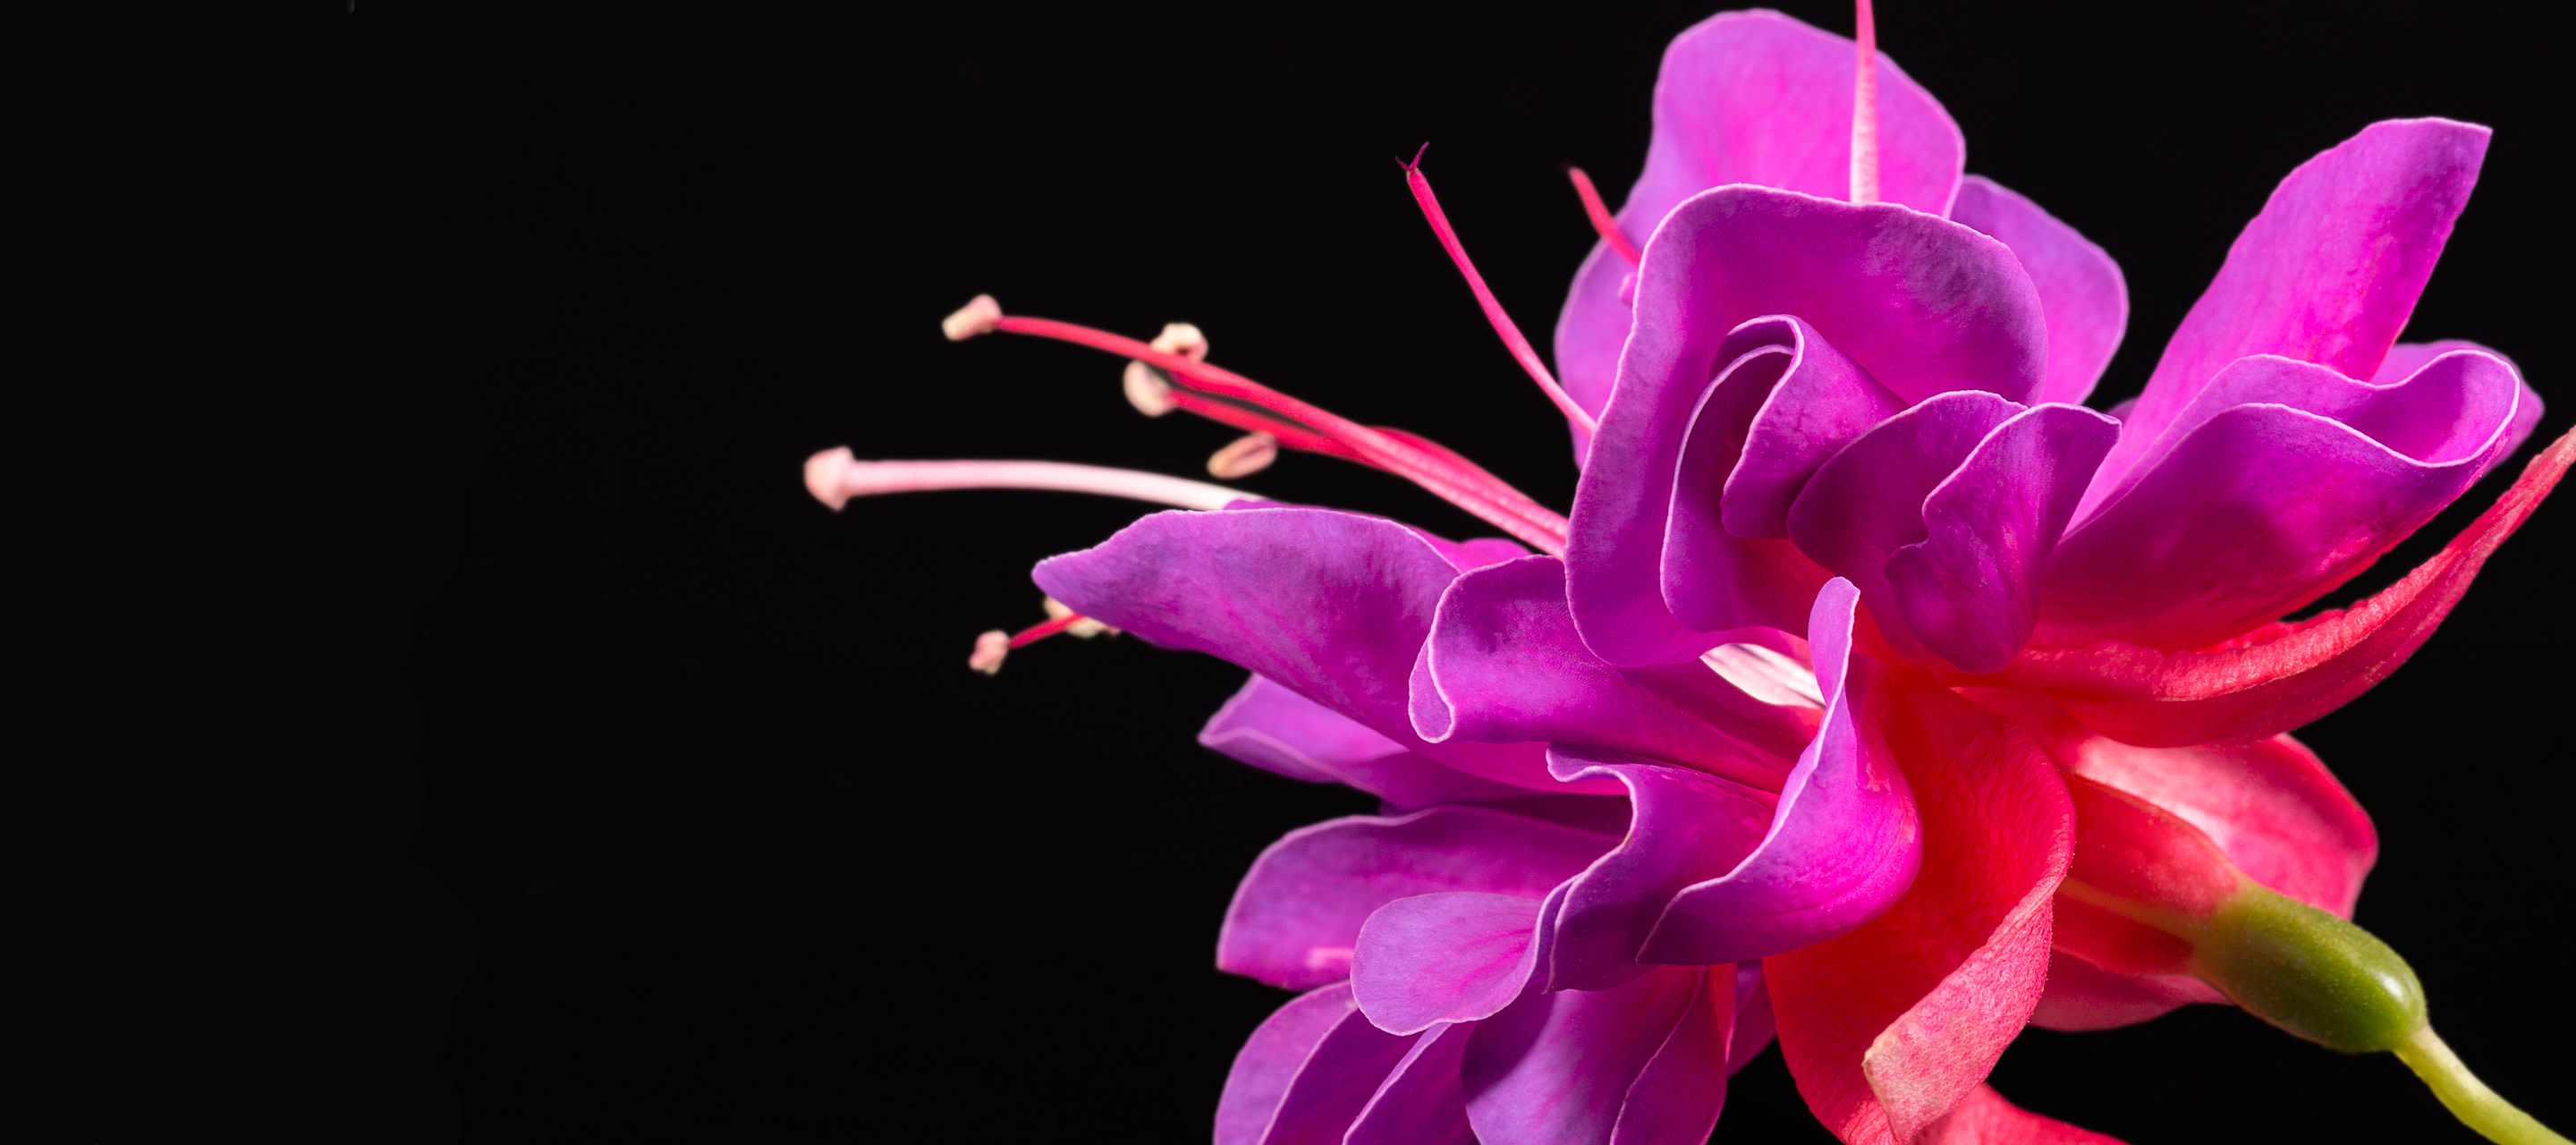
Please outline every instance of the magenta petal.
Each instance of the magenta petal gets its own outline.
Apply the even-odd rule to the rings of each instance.
[[[1477,1145],[1467,1117],[1459,1065],[1477,1023],[1454,1023],[1434,1026],[1418,1037],[1349,1129],[1342,1145]]]
[[[1634,808],[1631,828],[1618,847],[1598,859],[1568,886],[1546,937],[1544,990],[1602,989],[1627,980],[1644,970],[1638,954],[1677,891],[1733,871],[1761,840],[1773,818],[1773,794],[1691,770],[1558,748],[1551,751],[1551,768],[1566,778],[1616,778],[1630,788]]]
[[[2250,355],[2273,354],[2325,366],[2349,378],[2372,378],[2409,316],[2476,181],[2491,132],[2485,127],[2436,118],[2381,121],[2294,169],[2232,245],[2224,267],[2175,332],[2129,419],[2129,431],[2103,468],[2106,481],[2122,478],[2193,399],[2229,364]]]
[[[1538,899],[1477,892],[1442,892],[1393,900],[1373,913],[1360,930],[1351,970],[1353,998],[1374,1024],[1390,1033],[1415,1034],[1437,1023],[1479,1020],[1498,1012],[1520,995],[1531,974],[1534,954],[1533,932],[1542,904]]]
[[[1204,746],[1251,765],[1299,779],[1342,783],[1376,795],[1394,807],[1413,808],[1448,802],[1487,802],[1527,796],[1526,790],[1480,779],[1409,751],[1394,741],[1256,674],[1205,725],[1197,740]]]
[[[1341,1139],[1393,1069],[1403,1060],[1416,1038],[1389,1034],[1371,1025],[1357,1009],[1346,1009],[1307,1053],[1281,1093],[1270,1118],[1257,1140],[1263,1145],[1303,1145],[1310,1142],[1333,1142]]]
[[[1259,1145],[1291,1083],[1321,1042],[1356,1011],[1346,983],[1334,983],[1291,1000],[1258,1026],[1238,1052],[1221,1093],[1215,1119],[1215,1145]]]
[[[1162,646],[1212,653],[1242,665],[1421,754],[1491,781],[1541,790],[1564,790],[1546,774],[1540,746],[1463,743],[1435,749],[1415,738],[1405,706],[1411,666],[1455,567],[1418,534],[1390,520],[1328,510],[1286,507],[1208,513],[1166,512],[1144,517],[1094,548],[1051,558],[1037,565],[1032,577],[1048,594],[1083,613]]]
[[[2051,950],[2045,989],[2029,1022],[2046,1029],[2074,1032],[2116,1028],[2149,1020],[2190,1003],[2224,1003],[2224,996],[2195,978],[2176,975],[2132,975],[2105,970],[2073,954]]]
[[[1851,41],[1770,11],[1723,12],[1680,34],[1665,51],[1655,90],[1652,139],[1643,172],[1617,215],[1622,231],[1641,246],[1672,207],[1702,190],[1734,182],[1776,187],[1832,198],[1848,195],[1850,119],[1855,54]],[[1881,197],[1937,216],[1947,212],[1962,168],[1965,143],[1956,125],[1933,98],[1883,54],[1877,58]],[[1578,274],[1559,321],[1554,347],[1561,379],[1576,401],[1597,414],[1607,400],[1631,315],[1617,295],[1629,266],[1600,243]]]
[[[2129,309],[2124,279],[2117,265],[2103,249],[2023,196],[1980,175],[1965,176],[1947,217],[2005,243],[2028,273],[2043,303],[2048,331],[2048,362],[2045,380],[2032,398],[2036,402],[2080,403],[2088,396],[2122,340]]]
[[[1906,629],[1928,649],[1966,672],[2000,671],[2022,651],[2036,626],[2043,569],[2100,462],[2117,438],[2119,422],[2078,406],[2051,404],[2027,409],[1991,431],[1950,476],[1924,498],[1920,514],[1928,538],[1894,551],[1884,567]]]
[[[1706,1140],[1723,1102],[1726,1014],[1720,1012],[1731,997],[1709,995],[1707,967],[1665,967],[1606,990],[1527,994],[1501,1013],[1478,1024],[1461,1066],[1470,1120],[1482,1145],[1697,1144]]]
[[[2531,396],[2509,364],[2477,351],[2442,354],[2393,387],[2357,382],[2319,366],[2266,355],[2233,363],[2178,415],[2167,440],[2144,454],[2135,471],[2067,533],[2049,560],[2037,642],[2049,646],[2079,646],[2110,638],[2169,650],[2203,648],[2266,623],[2336,587],[2432,517],[2519,444],[2510,434]]]
[[[1828,705],[1818,737],[1798,759],[1760,844],[1728,872],[1675,893],[1638,955],[1643,961],[1676,964],[1735,962],[1785,952],[1846,933],[1876,916],[1911,886],[1921,861],[1921,829],[1908,784],[1883,746],[1861,732],[1849,661],[1858,594],[1848,582],[1835,581],[1818,596],[1809,630],[1814,666]],[[1641,796],[1637,813],[1641,822],[1647,812]],[[1619,851],[1594,864],[1597,870]]]
[[[1541,740],[1634,752],[1768,786],[1810,735],[1797,710],[1756,701],[1699,664],[1617,668],[1592,655],[1575,631],[1565,600],[1563,563],[1554,557],[1531,557],[1463,574],[1449,587],[1412,677],[1411,713],[1414,730],[1428,742]]]
[[[1617,838],[1488,808],[1442,805],[1397,818],[1355,817],[1329,821],[1292,831],[1262,852],[1239,885],[1218,940],[1218,968],[1286,988],[1303,988],[1347,977],[1362,926],[1377,909],[1397,899],[1446,891],[1480,891],[1539,900],[1615,844]]]
[[[1962,391],[1938,395],[1865,432],[1818,471],[1793,506],[1789,532],[1804,553],[1857,585],[1890,642],[1909,656],[1920,651],[1901,622],[1897,595],[1885,572],[1889,560],[1900,549],[1926,539],[1925,499],[1955,472],[1990,432],[2023,411],[2020,405],[1989,393]]]
[[[1743,538],[1786,538],[1788,510],[1805,484],[1832,455],[1869,428],[1902,411],[1905,405],[1803,321],[1786,316],[1755,320],[1786,328],[1790,363],[1741,435],[1741,453],[1730,471],[1715,471],[1715,481],[1691,471],[1693,457],[1686,452],[1681,477],[1676,480],[1676,521],[1684,501],[1723,484],[1722,515],[1724,531]],[[1668,565],[1667,597],[1675,596]],[[1690,613],[1677,602],[1676,611],[1687,617]]]

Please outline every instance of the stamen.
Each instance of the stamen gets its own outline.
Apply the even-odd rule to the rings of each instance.
[[[1276,460],[1279,440],[1271,433],[1256,431],[1225,446],[1212,455],[1206,465],[1210,474],[1220,479],[1231,480],[1251,475],[1269,467]]]
[[[1002,314],[997,302],[989,295],[978,295],[962,308],[943,319],[942,330],[949,341],[961,341],[994,331]]]
[[[991,630],[979,635],[968,663],[970,669],[989,676],[997,674],[1007,657],[1011,647],[1009,634],[1000,630]]]
[[[1208,354],[1209,342],[1200,329],[1189,323],[1169,323],[1149,344],[1154,350],[1168,354],[1178,354],[1195,361],[1204,361]]]
[[[1095,619],[1080,615],[1066,605],[1050,596],[1043,599],[1043,607],[1051,620],[1063,620],[1070,618],[1073,622],[1063,630],[1065,634],[1082,639],[1090,639],[1101,635],[1118,636],[1123,631]]]
[[[1877,141],[1877,98],[1874,17],[1871,0],[1856,0],[1856,72],[1851,136],[1850,199],[1857,204],[1879,202],[1879,161]]]
[[[995,322],[994,329],[1070,342],[1141,361],[1161,371],[1171,382],[1170,396],[1180,408],[1241,429],[1272,433],[1281,445],[1371,465],[1407,479],[1547,553],[1563,553],[1568,529],[1563,517],[1457,455],[1414,436],[1358,424],[1216,366],[1160,351],[1134,339],[1070,323],[1005,315]]]
[[[1597,431],[1595,419],[1568,396],[1500,305],[1473,264],[1440,207],[1427,179],[1419,169],[1420,153],[1405,168],[1408,185],[1440,242],[1460,270],[1487,319],[1512,355],[1568,420],[1588,434]]]
[[[1617,253],[1632,265],[1640,264],[1642,253],[1620,229],[1587,173],[1579,167],[1568,164],[1564,169],[1583,204],[1587,217],[1599,236]]]
[[[1179,406],[1170,396],[1171,378],[1143,362],[1130,360],[1123,378],[1124,392],[1131,404],[1148,417],[1161,417]],[[1149,345],[1155,350],[1168,354],[1178,354],[1195,361],[1204,361],[1208,350],[1208,341],[1198,327],[1185,323],[1171,323]]]
[[[805,465],[808,489],[817,500],[837,511],[852,497],[919,491],[1000,488],[1050,490],[1122,497],[1193,510],[1217,510],[1237,501],[1264,499],[1235,489],[1151,473],[1105,467],[1034,461],[945,460],[941,461],[860,461],[845,446],[814,454]]]
[[[1105,632],[1114,633],[1118,631],[1049,600],[1051,614],[1061,608],[1062,614],[1012,635],[995,629],[980,634],[968,663],[970,669],[988,675],[998,674],[1010,651],[1060,633],[1066,633],[1086,637]],[[1091,631],[1082,631],[1088,625]]]

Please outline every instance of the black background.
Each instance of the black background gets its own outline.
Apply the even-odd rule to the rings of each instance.
[[[1030,563],[1099,540],[1139,511],[1125,502],[996,492],[880,498],[830,514],[802,491],[802,459],[841,443],[865,457],[1037,457],[1193,473],[1232,430],[1128,409],[1113,358],[1034,340],[941,341],[936,320],[979,291],[1014,309],[1148,336],[1167,320],[1197,322],[1224,364],[1352,417],[1428,433],[1559,507],[1574,487],[1561,424],[1499,348],[1406,195],[1394,160],[1430,140],[1426,169],[1500,299],[1541,342],[1591,234],[1556,167],[1583,164],[1615,200],[1641,164],[1661,47],[1710,8],[1670,4],[1053,8],[657,3],[431,11],[363,3],[317,38],[278,47],[277,140],[330,176],[308,196],[305,306],[345,322],[304,359],[332,379],[286,404],[335,426],[313,450],[333,492],[270,522],[326,558],[268,579],[272,599],[326,601],[296,708],[339,755],[278,789],[268,880],[332,890],[284,911],[262,981],[310,1000],[307,1057],[336,1059],[356,1132],[503,1141],[1200,1140],[1234,1047],[1284,995],[1211,969],[1214,930],[1239,872],[1278,833],[1369,801],[1255,772],[1197,749],[1190,736],[1242,673],[1126,640],[1036,645],[990,680],[962,667],[975,632],[1039,620]],[[1974,170],[2028,194],[2111,251],[2129,278],[2132,325],[2094,404],[2133,394],[2237,231],[2291,166],[2382,117],[2445,114],[2498,128],[2483,177],[2408,337],[2470,337],[2512,354],[2552,406],[2535,444],[2568,427],[2561,28],[2430,4],[1888,4],[1880,42],[1959,119]],[[2576,1123],[2558,1031],[2576,1018],[2565,980],[2568,616],[2564,501],[2542,508],[2400,676],[2304,733],[2377,817],[2385,844],[2358,918],[2406,954],[2430,987],[2437,1028],[2490,1082],[2548,1122]],[[2468,1140],[2392,1058],[2345,1059],[2213,1006],[2111,1034],[2026,1033],[1993,1076],[2015,1102],[2130,1140]],[[1390,513],[1457,536],[1491,531],[1390,477],[1293,454],[1244,484],[1274,497]],[[1736,1081],[1719,1141],[1823,1141],[1772,1053]],[[2520,468],[2520,457],[2335,601],[2384,584],[2458,530]],[[1844,32],[1844,7],[1792,3],[1792,15]]]

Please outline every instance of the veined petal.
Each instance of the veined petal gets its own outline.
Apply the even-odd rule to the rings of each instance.
[[[2437,118],[2381,121],[2294,169],[2232,245],[2225,264],[2178,328],[2127,421],[2127,433],[2104,465],[2100,481],[2104,486],[2120,481],[2222,368],[2249,355],[2273,354],[2328,367],[2349,378],[2372,378],[2402,330],[2475,183],[2491,133],[2486,127]]]
[[[1905,409],[1905,403],[1803,321],[1789,315],[1753,319],[1734,335],[1745,339],[1759,327],[1777,331],[1773,342],[1788,354],[1786,368],[1750,420],[1735,436],[1741,441],[1740,456],[1723,468],[1698,448],[1686,448],[1675,490],[1675,522],[1692,510],[1704,515],[1710,494],[1722,485],[1722,529],[1741,539],[1789,537],[1787,518],[1795,499],[1815,472],[1854,438]],[[1668,551],[1665,593],[1685,619],[1691,614],[1676,594]],[[1690,443],[1700,444],[1696,425]]]
[[[2029,274],[2042,301],[2048,329],[2047,373],[2033,401],[2080,404],[2090,393],[2122,340],[2129,310],[2124,277],[2106,251],[2023,196],[1983,176],[1969,175],[1962,180],[1948,217],[2004,243]]]
[[[1413,1037],[1387,1034],[1371,1025],[1350,1003],[1348,987],[1336,983],[1292,1002],[1256,1031],[1239,1056],[1220,1103],[1216,1138],[1219,1145],[1298,1145],[1339,1140],[1411,1046]],[[1245,1133],[1265,1103],[1268,1115],[1255,1133]],[[1318,1026],[1322,1030],[1299,1055],[1296,1048]],[[1286,1074],[1273,1099],[1269,1087]]]
[[[1926,1130],[1917,1140],[1918,1145],[2123,1145],[2117,1139],[2023,1110],[2002,1097],[1990,1086],[1980,1084],[1946,1116]]]
[[[1540,899],[1618,842],[1616,838],[1489,808],[1441,805],[1399,817],[1350,817],[1299,828],[1265,849],[1239,884],[1218,940],[1218,968],[1295,990],[1347,977],[1363,924],[1381,907],[1400,898],[1452,891],[1473,891]]]
[[[1477,1023],[1438,1024],[1418,1036],[1352,1125],[1342,1145],[1477,1145],[1467,1117],[1459,1065]]]
[[[1771,794],[1684,768],[1558,748],[1551,752],[1552,767],[1564,778],[1614,778],[1629,786],[1634,807],[1631,829],[1617,847],[1599,858],[1568,886],[1546,939],[1544,989],[1603,989],[1643,973],[1647,961],[1701,965],[1717,960],[1665,957],[1642,960],[1641,952],[1677,891],[1733,872],[1762,841],[1773,815]]]
[[[1393,900],[1372,913],[1360,931],[1350,974],[1354,999],[1380,1029],[1412,1035],[1440,1023],[1474,1021],[1492,1016],[1520,996],[1531,975],[1535,953],[1534,931],[1543,905],[1539,899],[1478,892],[1441,892]]]
[[[1037,566],[1032,577],[1050,595],[1082,613],[1162,646],[1207,652],[1240,664],[1415,751],[1488,780],[1540,790],[1566,790],[1546,775],[1539,745],[1464,743],[1434,747],[1415,737],[1406,709],[1407,680],[1440,598],[1458,569],[1408,527],[1380,518],[1312,508],[1277,508],[1205,513],[1165,512],[1143,518],[1092,549],[1050,558]]]
[[[2325,367],[2269,355],[2232,363],[2177,415],[2163,443],[2145,452],[2124,483],[2065,535],[2048,568],[2038,640],[2061,648],[2111,639],[2168,648],[2201,648],[2252,629],[2333,589],[2422,525],[2520,444],[2512,432],[2523,405],[2539,402],[2504,360],[2466,350],[2437,356],[2401,382],[2385,386],[2351,380]]]
[[[1854,54],[1853,41],[1770,11],[1722,12],[1677,36],[1664,55],[1656,86],[1653,135],[1643,172],[1616,218],[1622,231],[1640,247],[1677,203],[1703,190],[1731,183],[1771,186],[1837,199],[1848,193]],[[1956,125],[1935,99],[1883,54],[1876,56],[1881,197],[1936,216],[1947,212],[1964,163],[1964,141]],[[1597,415],[1607,401],[1630,324],[1630,307],[1618,297],[1630,265],[1602,243],[1580,269],[1559,320],[1554,348],[1562,382],[1578,403]]]
[[[1818,679],[1828,704],[1819,733],[1800,756],[1757,847],[1721,874],[1677,891],[1664,909],[1638,955],[1643,961],[1682,964],[1736,962],[1796,949],[1849,931],[1885,910],[1914,882],[1922,856],[1921,829],[1906,779],[1882,745],[1861,730],[1857,716],[1867,697],[1852,678],[1850,651],[1858,594],[1847,581],[1831,582],[1815,603],[1809,633]],[[1633,846],[1645,825],[1646,799],[1638,796],[1638,826],[1620,849],[1596,863],[1584,881]],[[1570,892],[1566,915],[1572,917],[1574,898]]]
[[[2073,1032],[2109,1029],[2148,1021],[2187,1004],[2227,1002],[2223,994],[2197,979],[2182,975],[2125,974],[2101,968],[2079,956],[2060,950],[2051,950],[2046,989],[2031,1018],[2031,1024],[2048,1029]]]
[[[1810,734],[1806,711],[1756,701],[1699,663],[1622,668],[1603,662],[1584,645],[1567,610],[1562,561],[1539,555],[1465,573],[1448,587],[1411,679],[1410,708],[1413,730],[1427,742],[1538,740],[1637,753],[1768,788],[1776,784]]]
[[[2151,747],[2252,741],[2297,727],[2326,714],[2390,674],[2424,641],[2465,591],[2486,558],[2532,513],[2576,458],[2576,435],[2567,435],[2534,457],[2515,484],[2446,548],[2391,587],[2346,610],[2331,611],[2300,622],[2268,625],[2222,647],[2201,651],[2167,651],[2113,640],[2074,649],[2034,649],[2003,671],[1985,676],[1945,676],[1954,685],[2043,689],[2088,726],[2121,742]]]
[[[1763,961],[1784,1053],[1807,1103],[1825,1125],[1853,1145],[1907,1142],[1970,1097],[2039,1001],[2047,965],[2051,897],[2066,873],[2072,850],[2072,810],[2063,785],[2040,745],[2011,723],[1939,688],[1890,688],[1871,712],[1904,769],[1924,825],[1923,865],[1910,890],[1884,913],[1852,933]]]
[[[1706,1140],[1722,1105],[1728,1027],[1731,1023],[1731,973],[1720,976],[1721,988],[1712,992],[1708,980],[1726,967],[1664,967],[1603,991],[1531,992],[1500,1013],[1478,1024],[1460,1066],[1470,1120],[1482,1145],[1695,1145]]]
[[[1498,801],[1527,796],[1527,790],[1481,779],[1410,751],[1386,737],[1257,674],[1213,715],[1197,737],[1201,745],[1267,771],[1315,782],[1339,782],[1369,793],[1398,808],[1419,808],[1441,803]]]

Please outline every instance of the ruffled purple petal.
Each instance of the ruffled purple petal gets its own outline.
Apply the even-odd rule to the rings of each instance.
[[[1533,930],[1543,907],[1539,899],[1477,892],[1444,892],[1397,899],[1376,910],[1361,928],[1351,969],[1353,998],[1372,1022],[1388,1032],[1413,1034],[1443,1022],[1472,1021],[1489,1017],[1519,997],[1531,974],[1535,952]]]
[[[1460,1065],[1470,1120],[1483,1145],[1697,1145],[1707,1139],[1722,1105],[1731,991],[1709,992],[1711,967],[1659,967],[1610,990],[1531,993],[1477,1027]]]
[[[2098,465],[2119,434],[2117,421],[2079,406],[2048,404],[2027,409],[1989,432],[1958,468],[1922,501],[1921,517],[1928,538],[1894,551],[1885,569],[1906,629],[1930,651],[1966,672],[2000,671],[2022,651],[2036,627],[2043,568]]]
[[[1737,411],[1758,408],[1747,380],[1745,397],[1709,392],[1709,381],[1738,356],[1770,339],[1737,328],[1759,316],[1793,314],[1897,398],[1913,401],[1951,390],[1985,390],[2016,400],[2037,388],[2045,370],[2045,321],[2031,280],[2002,244],[1961,225],[1891,204],[1854,204],[1756,187],[1730,186],[1700,194],[1673,210],[1647,246],[1639,285],[1637,323],[1588,468],[1578,486],[1567,556],[1571,605],[1587,644],[1614,664],[1685,660],[1726,639],[1682,623],[1663,600],[1664,545],[1675,475],[1686,444],[1725,460]],[[1747,586],[1742,624],[1792,630],[1816,582],[1797,554],[1750,541],[1735,559],[1675,579],[1721,574]],[[1694,433],[1691,419],[1704,394],[1723,405],[1710,429]]]
[[[2395,386],[2356,382],[2326,367],[2268,355],[2234,362],[2176,415],[2166,441],[2143,455],[2131,477],[2069,531],[2048,562],[2037,641],[2046,646],[2079,646],[2110,638],[2170,650],[2204,648],[2272,620],[2341,584],[2448,504],[2520,444],[2513,432],[2536,401],[2509,363],[2475,350],[2438,355]]]
[[[1757,702],[1699,664],[1617,668],[1592,655],[1575,631],[1565,601],[1563,563],[1541,555],[1460,575],[1444,597],[1412,678],[1411,713],[1414,731],[1432,744],[1467,738],[1503,742],[1539,740],[1633,752],[1768,786],[1811,735],[1800,710]]]
[[[1739,1071],[1771,1043],[1776,1034],[1776,1025],[1759,960],[1749,960],[1736,964],[1734,982],[1734,1017],[1726,1064],[1727,1073],[1731,1075]]]
[[[2124,277],[2107,252],[2023,196],[1983,176],[1965,176],[1947,217],[2004,242],[2029,274],[2042,301],[2048,329],[2048,362],[2045,380],[2033,396],[2034,401],[2080,404],[2090,393],[2122,340],[2129,309]]]
[[[1217,964],[1222,969],[1293,990],[1347,977],[1363,925],[1377,909],[1400,898],[1452,891],[1474,891],[1539,899],[1615,845],[1617,838],[1488,808],[1442,805],[1396,818],[1349,817],[1294,830],[1262,852],[1240,883],[1219,936]]]
[[[1835,937],[1869,921],[1909,889],[1921,861],[1921,830],[1909,787],[1885,748],[1861,732],[1849,658],[1859,593],[1847,582],[1835,581],[1817,598],[1809,631],[1817,676],[1828,703],[1822,729],[1799,759],[1758,846],[1730,870],[1675,893],[1637,955],[1644,962],[1676,964],[1734,962],[1776,954]],[[1595,872],[1622,853],[1616,850],[1592,867]],[[1641,794],[1637,814],[1642,823],[1648,811]]]
[[[2349,378],[2372,378],[2407,320],[2475,183],[2491,133],[2486,127],[2437,118],[2378,122],[2294,169],[2232,246],[2224,266],[2175,332],[2130,417],[2126,434],[2101,471],[2104,484],[2122,480],[2221,370],[2249,355],[2272,354],[2325,366]]]
[[[1794,504],[1789,520],[1790,534],[1804,553],[1857,585],[1891,644],[1910,657],[1922,651],[1902,622],[1897,593],[1886,575],[1887,563],[1898,550],[1926,539],[1925,499],[1957,470],[1989,433],[2024,411],[2020,405],[1987,392],[1961,391],[1936,396],[1869,430],[1820,469]]]
[[[1675,205],[1701,191],[1733,182],[1778,187],[1830,198],[1848,194],[1853,42],[1770,11],[1722,12],[1678,36],[1666,50],[1656,86],[1653,135],[1643,172],[1616,217],[1623,231],[1640,246]],[[1883,54],[1877,58],[1881,197],[1937,216],[1947,212],[1962,169],[1965,143],[1955,123],[1934,99]],[[1578,273],[1557,326],[1555,347],[1560,379],[1577,402],[1597,414],[1608,399],[1630,322],[1630,307],[1619,297],[1631,267],[1600,243]]]
[[[1731,469],[1715,467],[1715,457],[1703,459],[1696,434],[1686,448],[1675,486],[1674,522],[1679,524],[1686,513],[1703,514],[1709,493],[1722,483],[1722,528],[1741,538],[1787,538],[1787,514],[1796,497],[1819,467],[1862,432],[1902,411],[1906,405],[1806,323],[1790,315],[1753,320],[1737,332],[1739,339],[1758,326],[1788,335],[1780,344],[1789,354],[1788,366],[1740,434],[1741,450]],[[1671,543],[1668,539],[1666,595],[1685,619],[1691,615],[1671,578]]]
[[[1242,665],[1423,755],[1488,780],[1540,790],[1565,790],[1546,775],[1540,746],[1470,743],[1431,747],[1414,736],[1405,703],[1411,669],[1441,595],[1458,569],[1406,526],[1380,518],[1312,508],[1284,507],[1209,513],[1165,512],[1144,517],[1094,548],[1051,558],[1037,565],[1032,578],[1050,595],[1083,613],[1162,646],[1210,653]]]
[[[1685,887],[1730,873],[1760,842],[1772,820],[1775,794],[1687,769],[1558,748],[1551,751],[1551,766],[1563,777],[1615,778],[1630,788],[1634,810],[1631,829],[1618,847],[1598,859],[1569,885],[1545,941],[1545,990],[1600,989],[1618,984],[1646,970],[1638,955],[1675,894]]]
[[[1434,1026],[1414,1039],[1413,1044],[1352,1125],[1342,1145],[1476,1145],[1467,1114],[1459,1072],[1461,1059],[1477,1023],[1455,1023]]]
[[[1197,742],[1242,762],[1294,778],[1317,782],[1338,782],[1375,795],[1396,808],[1418,808],[1440,803],[1508,800],[1527,795],[1527,790],[1480,779],[1409,751],[1394,741],[1256,674],[1206,723]]]

